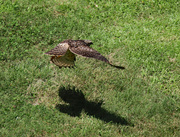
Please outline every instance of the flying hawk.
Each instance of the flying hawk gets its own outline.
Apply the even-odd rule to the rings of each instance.
[[[125,69],[124,67],[112,65],[107,59],[98,52],[90,47],[91,44],[94,44],[89,40],[64,40],[56,46],[56,47],[49,51],[44,54],[46,54],[51,56],[51,60],[53,63],[61,68],[62,67],[73,67],[75,64],[76,56],[74,55],[79,55],[85,57],[92,58],[103,61],[109,64],[114,67],[121,69]]]

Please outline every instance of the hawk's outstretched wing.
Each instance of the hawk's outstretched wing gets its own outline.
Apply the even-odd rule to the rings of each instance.
[[[69,50],[73,53],[81,56],[86,57],[97,59],[103,61],[107,63],[109,63],[109,61],[103,56],[98,52],[90,47],[88,46],[83,45],[75,46],[71,46],[70,44]]]

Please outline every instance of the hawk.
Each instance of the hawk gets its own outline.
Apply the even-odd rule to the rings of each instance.
[[[91,44],[93,44],[92,41],[88,40],[64,40],[56,46],[56,47],[49,51],[44,54],[46,54],[51,56],[51,61],[56,65],[60,67],[58,68],[65,67],[73,67],[75,64],[76,59],[76,55],[79,55],[85,57],[92,58],[105,62],[114,67],[121,69],[125,69],[125,68],[120,66],[116,66],[112,64],[103,56],[97,51],[90,47]]]

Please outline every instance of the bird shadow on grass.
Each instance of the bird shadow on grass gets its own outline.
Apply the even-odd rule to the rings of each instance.
[[[58,104],[56,105],[56,109],[57,109],[61,112],[69,114],[71,116],[79,116],[81,115],[81,111],[84,110],[86,113],[87,114],[96,118],[99,119],[103,120],[105,122],[109,122],[117,124],[126,125],[131,125],[132,127],[132,124],[130,123],[124,118],[115,114],[115,113],[110,112],[107,110],[101,107],[101,106],[103,102],[94,102],[86,100],[83,94],[80,90],[76,90],[75,87],[71,88],[60,87],[59,90],[59,96],[63,101],[67,103],[68,104]]]

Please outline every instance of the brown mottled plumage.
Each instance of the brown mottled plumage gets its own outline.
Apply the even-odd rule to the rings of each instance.
[[[103,61],[109,64],[114,67],[121,69],[124,69],[124,67],[112,65],[107,59],[98,52],[90,47],[91,44],[94,44],[89,40],[66,40],[60,43],[53,49],[45,53],[45,54],[53,56],[51,58],[51,60],[53,63],[61,68],[62,67],[72,67],[76,64],[74,63],[76,59],[75,54],[78,55],[85,57],[92,58]]]

